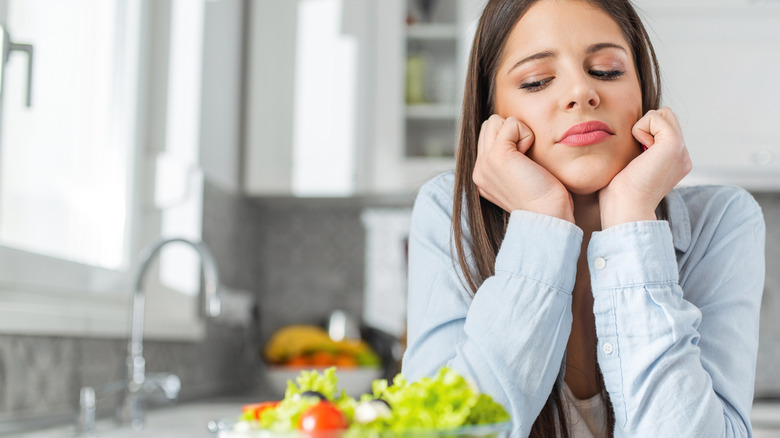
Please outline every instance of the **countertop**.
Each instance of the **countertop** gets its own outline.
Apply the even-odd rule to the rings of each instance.
[[[231,420],[237,417],[243,404],[260,401],[258,396],[240,396],[238,397],[222,397],[201,401],[194,401],[183,403],[169,407],[147,411],[145,428],[138,431],[133,430],[126,426],[118,426],[111,420],[99,420],[96,425],[96,438],[215,438],[215,434],[208,430],[208,421]],[[772,401],[757,401],[753,407],[752,420],[755,438],[780,438],[780,400]],[[72,438],[76,436],[74,427],[70,425],[3,436],[19,438]]]

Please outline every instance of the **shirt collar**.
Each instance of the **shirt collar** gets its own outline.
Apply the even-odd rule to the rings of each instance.
[[[670,225],[674,246],[677,251],[686,252],[690,246],[691,240],[691,226],[687,207],[682,197],[677,190],[672,190],[665,198],[667,203],[669,216],[668,220]]]

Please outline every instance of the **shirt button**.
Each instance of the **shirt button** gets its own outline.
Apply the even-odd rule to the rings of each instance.
[[[597,257],[594,261],[594,265],[596,269],[600,270],[605,268],[606,266],[606,261],[605,259],[601,257]]]
[[[611,355],[613,352],[613,346],[612,344],[607,342],[602,345],[602,350],[605,355]]]

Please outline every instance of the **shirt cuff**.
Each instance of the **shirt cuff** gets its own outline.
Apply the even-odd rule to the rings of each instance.
[[[581,249],[583,234],[582,230],[572,223],[555,217],[527,211],[517,210],[511,213],[504,239],[496,258],[496,273],[501,271],[516,274],[542,282],[570,294],[573,288],[576,274],[576,265]]]
[[[600,290],[623,288],[639,285],[677,282],[679,274],[672,237],[671,230],[667,221],[642,221],[619,224],[602,231],[593,233],[588,248],[588,263],[591,279],[591,287],[595,295]]]

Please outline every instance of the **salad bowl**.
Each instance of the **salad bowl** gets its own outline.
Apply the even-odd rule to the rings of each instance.
[[[409,382],[400,373],[390,382],[384,379],[376,379],[370,384],[371,391],[354,398],[340,387],[335,366],[320,372],[313,370],[302,370],[297,378],[288,380],[284,398],[245,405],[240,416],[233,423],[224,421],[208,426],[214,432],[218,432],[220,438],[446,438],[507,438],[511,429],[510,416],[503,407],[486,394],[480,393],[476,385],[453,370],[443,366],[436,375]]]
[[[221,422],[216,431],[219,438],[508,438],[511,430],[511,421],[498,423],[473,426],[466,426],[448,430],[425,430],[397,432],[386,431],[382,432],[370,432],[336,431],[309,433],[297,431],[285,432],[276,432],[265,430],[236,430],[234,422]]]

